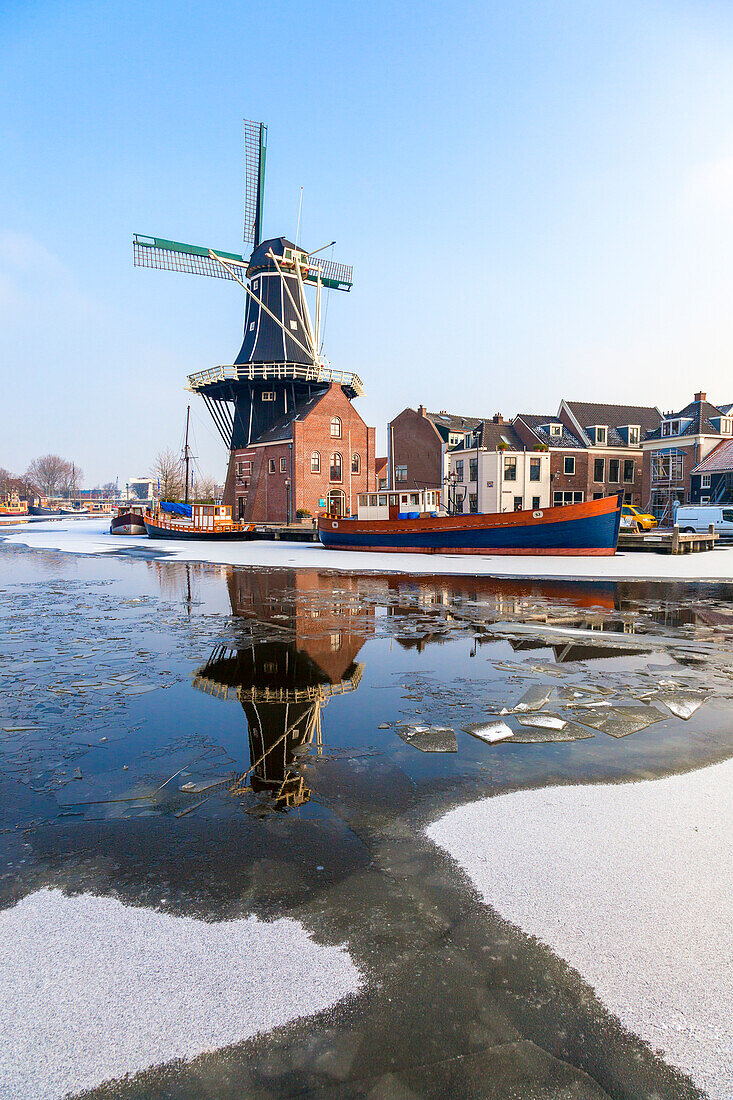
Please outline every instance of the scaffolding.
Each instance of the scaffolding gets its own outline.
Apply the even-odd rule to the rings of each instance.
[[[673,447],[651,453],[651,475],[650,498],[646,509],[657,517],[659,526],[671,525],[674,519],[674,504],[684,502],[684,462],[685,450]]]

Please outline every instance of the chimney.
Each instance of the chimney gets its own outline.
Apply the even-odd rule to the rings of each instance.
[[[694,402],[705,402],[707,399],[707,394],[701,391],[694,395]]]
[[[498,424],[504,424],[504,419],[501,413],[495,413],[492,419],[492,422]]]
[[[421,404],[418,408],[418,414],[423,417],[426,417],[426,410],[425,406]]]

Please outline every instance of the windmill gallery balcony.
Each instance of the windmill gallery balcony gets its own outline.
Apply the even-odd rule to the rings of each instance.
[[[204,392],[211,387],[216,387],[224,383],[278,381],[289,381],[325,385],[334,383],[342,386],[348,397],[353,398],[364,394],[363,383],[357,374],[343,371],[320,365],[278,362],[267,364],[255,364],[249,363],[220,365],[188,376],[188,388],[195,392]]]

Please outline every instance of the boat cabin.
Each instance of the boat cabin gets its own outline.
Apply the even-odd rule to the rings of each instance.
[[[441,513],[441,494],[439,489],[421,489],[412,491],[365,493],[358,495],[358,520],[388,520],[432,517]]]
[[[228,526],[232,524],[232,511],[230,506],[214,504],[192,504],[192,525],[197,528],[204,529],[213,529],[222,525]]]

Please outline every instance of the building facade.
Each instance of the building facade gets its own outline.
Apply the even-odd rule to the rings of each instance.
[[[462,443],[481,422],[479,418],[462,417],[445,411],[430,413],[421,404],[417,410],[410,408],[404,410],[387,425],[388,458],[387,471],[388,487],[393,489],[442,488],[447,469],[446,455],[449,448]]]
[[[491,421],[482,421],[466,440],[450,449],[447,454],[449,483],[444,491],[444,505],[452,511],[468,513],[490,513],[547,508],[550,504],[550,453],[544,450],[527,450],[514,427],[497,414]]]
[[[689,503],[694,504],[733,504],[733,439],[725,439],[714,448],[701,463],[691,471]]]
[[[700,476],[699,493],[704,496],[711,485],[702,486],[702,478],[706,471],[700,469],[705,459],[726,439],[730,439],[733,431],[733,422],[731,405],[715,406],[708,402],[706,393],[700,391],[694,395],[694,400],[678,412],[665,414],[658,429],[644,441],[644,484],[650,510],[662,521],[672,523],[675,503],[688,503],[692,501],[693,484],[692,479],[693,471]]]
[[[223,500],[232,507],[234,516],[246,522],[287,523],[299,518],[298,513],[314,516],[323,511],[344,515],[356,510],[357,494],[375,489],[375,431],[367,426],[340,385],[332,383],[322,392],[295,403],[290,411],[248,446],[234,448],[231,453]]]
[[[562,400],[557,417],[568,431],[578,439],[587,452],[587,461],[585,465],[585,499],[590,500],[619,493],[624,503],[645,507],[643,443],[658,429],[662,419],[660,411],[655,407],[633,406],[579,402]]]
[[[550,459],[550,506],[560,506],[582,502],[587,499],[588,485],[588,451],[581,442],[558,417],[533,414],[519,414],[512,424],[526,449],[547,451]]]

